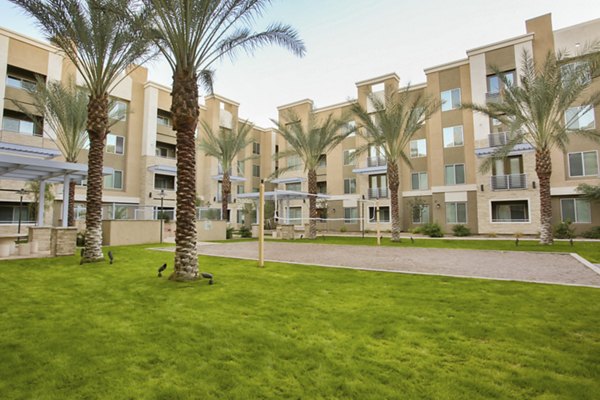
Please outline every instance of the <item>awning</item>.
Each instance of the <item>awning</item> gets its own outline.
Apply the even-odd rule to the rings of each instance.
[[[274,184],[281,184],[296,183],[300,183],[306,181],[306,178],[300,177],[288,177],[286,178],[279,178],[271,180],[270,182]]]
[[[512,150],[508,155],[516,155],[528,152],[534,150],[532,146],[528,143],[521,143],[515,145]],[[491,155],[497,151],[499,147],[488,147],[484,148],[480,148],[475,150],[475,154],[479,157]]]
[[[246,178],[238,176],[232,175],[229,176],[230,181],[235,182],[245,182],[246,180]],[[211,179],[215,180],[222,181],[223,177],[223,174],[221,174],[217,175],[211,176]]]
[[[173,166],[161,165],[153,165],[148,168],[148,171],[165,175],[169,175],[176,176],[177,174],[177,167]]]
[[[386,173],[387,171],[387,167],[388,166],[385,165],[381,166],[377,166],[353,169],[352,172],[358,174],[371,174]]]
[[[324,194],[320,194],[312,195],[306,192],[291,191],[285,190],[277,190],[275,191],[270,191],[264,193],[266,200],[286,200],[301,199],[305,199],[311,196],[321,199],[328,199],[331,197]],[[251,193],[247,193],[235,195],[239,199],[258,199],[260,193],[256,192]]]
[[[27,146],[18,144],[4,142],[0,142],[0,153],[6,153],[9,155],[25,155],[38,157],[45,158],[54,158],[60,156],[61,152],[57,149],[42,148],[40,147]]]

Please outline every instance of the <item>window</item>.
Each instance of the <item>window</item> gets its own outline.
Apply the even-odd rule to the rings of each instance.
[[[253,177],[260,177],[260,166],[258,165],[254,165],[252,166],[253,172]]]
[[[346,137],[352,137],[356,135],[356,122],[354,121],[349,121],[344,127],[342,132],[349,135]],[[350,132],[349,134],[347,133]]]
[[[355,194],[356,192],[356,179],[354,178],[347,178],[349,179],[344,179],[344,194]]]
[[[289,223],[299,225],[302,223],[302,208],[300,207],[291,207],[288,209],[288,213]]]
[[[377,175],[369,175],[369,198],[388,198],[387,179],[387,174],[379,174]]]
[[[301,191],[301,184],[300,182],[296,182],[294,183],[290,183],[286,184],[286,190],[293,191]]]
[[[167,112],[162,110],[158,110],[157,113],[157,123],[158,125],[170,127],[172,124],[171,120],[170,113]]]
[[[358,221],[358,208],[354,207],[350,207],[352,208],[344,208],[344,223],[350,224],[353,223],[357,223]]]
[[[237,171],[238,175],[243,176],[244,176],[245,170],[245,161],[237,161]]]
[[[561,66],[561,76],[563,84],[567,84],[568,81],[577,80],[581,84],[585,85],[590,83],[592,79],[590,64],[586,61],[575,61]]]
[[[450,165],[445,165],[445,185],[450,185],[465,184],[465,177],[464,164],[454,164]]]
[[[563,222],[570,221],[574,223],[591,223],[591,211],[590,202],[586,200],[582,199],[561,199],[561,219]]]
[[[26,117],[18,118],[9,117],[5,116],[3,119],[2,128],[3,130],[15,132],[26,135],[34,136],[41,136],[41,133],[37,133],[34,122],[30,120],[26,119]]]
[[[111,108],[109,112],[109,118],[115,120],[125,120],[127,116],[127,103],[123,101],[119,100],[115,100],[112,104]]]
[[[327,158],[325,154],[323,154],[319,156],[319,158],[317,167],[326,167],[327,165]]]
[[[410,156],[411,158],[422,157],[426,156],[427,152],[426,145],[426,139],[417,139],[419,140],[414,140],[410,142]]]
[[[156,189],[175,190],[175,176],[169,175],[155,174],[154,179],[154,188]]]
[[[238,186],[237,184],[237,194],[241,194],[245,193],[245,188],[243,184],[239,184]]]
[[[119,136],[112,134],[108,134],[106,141],[106,152],[109,153],[123,155],[124,153],[124,143],[125,139],[123,136]]]
[[[349,149],[344,151],[344,156],[343,154],[344,160],[344,165],[355,165],[356,163],[355,152],[357,151],[354,149]]]
[[[487,76],[487,84],[488,94],[499,94],[504,85],[500,77],[500,76],[504,76],[504,77],[507,82],[511,87],[514,83],[515,77],[515,71],[510,71],[504,72],[499,75],[491,75]]]
[[[446,204],[446,222],[449,224],[463,224],[467,223],[467,210],[466,203],[462,202],[451,202]]]
[[[18,202],[14,203],[2,202],[4,203],[0,203],[0,224],[6,224],[17,223],[19,220],[19,213],[20,215],[22,223],[27,222],[34,222],[35,218],[33,214],[30,214],[30,210],[29,203],[23,203],[21,207]]]
[[[325,181],[321,181],[323,182],[317,182],[317,193],[322,194],[326,194],[327,192],[327,182]]]
[[[569,173],[569,177],[594,176],[598,175],[598,156],[596,151],[590,151],[586,152],[568,153]]]
[[[300,168],[302,163],[298,155],[292,155],[287,157],[287,164],[291,171],[292,170],[296,170]]]
[[[34,91],[36,86],[35,82],[27,79],[15,76],[9,75],[7,75],[6,82],[6,86],[12,87],[29,91]]]
[[[412,190],[424,190],[428,189],[428,173],[426,172],[416,172],[411,174],[412,188]]]
[[[529,222],[528,205],[528,201],[524,200],[522,201],[500,201],[492,202],[492,222]]]
[[[463,125],[458,125],[460,126],[456,126],[443,128],[443,133],[444,147],[455,147],[464,145],[463,134]]]
[[[567,129],[572,130],[578,130],[576,129],[586,130],[595,129],[595,121],[594,108],[590,106],[581,106],[569,108],[565,113],[565,122]]]
[[[123,171],[115,170],[114,169],[113,174],[104,176],[104,188],[107,189],[123,189]]]
[[[441,92],[441,99],[442,103],[441,107],[442,111],[447,111],[459,108],[461,104],[461,93],[460,88],[455,88],[457,89],[453,89]]]
[[[384,207],[379,207],[379,214],[380,222],[390,222],[390,208],[386,206]],[[377,223],[376,216],[376,208],[374,207],[369,207],[369,222],[373,223]]]
[[[429,209],[429,205],[423,204],[419,205],[417,205],[413,206],[412,211],[412,223],[415,224],[425,224],[429,223],[429,213],[430,213]]]
[[[156,142],[156,145],[155,154],[160,157],[174,159],[176,158],[176,146],[168,143],[158,142]]]
[[[252,152],[254,153],[252,154],[260,154],[260,143],[254,142],[252,144],[253,148]]]

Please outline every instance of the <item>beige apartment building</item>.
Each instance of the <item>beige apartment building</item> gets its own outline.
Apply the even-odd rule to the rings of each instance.
[[[536,234],[539,230],[539,196],[533,149],[527,144],[519,144],[505,161],[496,163],[489,173],[479,173],[479,166],[496,148],[507,141],[507,128],[485,116],[460,107],[462,103],[482,104],[500,100],[502,82],[493,72],[495,67],[518,84],[523,51],[528,51],[540,62],[549,51],[568,50],[572,55],[586,43],[600,36],[600,19],[553,31],[550,14],[526,21],[523,35],[466,51],[466,58],[425,69],[426,82],[410,86],[410,90],[437,97],[443,104],[406,148],[412,167],[401,162],[400,191],[402,229],[406,231],[429,222],[438,222],[446,233],[455,225],[462,223],[478,234]],[[113,172],[105,178],[104,219],[155,219],[162,203],[165,212],[173,214],[176,187],[175,136],[170,123],[170,88],[148,81],[146,68],[139,67],[110,93],[117,100],[115,114],[125,110],[125,117],[115,122],[107,140],[105,163]],[[319,193],[317,205],[322,218],[319,229],[356,231],[376,229],[375,208],[380,208],[381,229],[390,229],[390,207],[385,158],[375,147],[355,158],[352,153],[365,144],[359,136],[351,135],[332,151],[324,156],[317,172]],[[52,46],[0,28],[0,149],[0,153],[18,152],[32,156],[61,159],[49,132],[40,130],[11,101],[28,99],[25,88],[41,76],[48,80],[64,80],[73,75],[73,69]],[[238,158],[233,171],[229,221],[239,223],[249,215],[243,211],[256,197],[261,179],[267,180],[280,222],[295,225],[300,229],[308,222],[307,179],[301,162],[293,157],[277,161],[271,156],[287,148],[274,129],[255,128],[252,133],[254,141]],[[552,155],[553,168],[552,185],[553,225],[569,219],[580,233],[600,224],[600,204],[582,200],[575,189],[579,183],[599,184],[599,144],[574,137],[564,154],[556,149]],[[368,95],[381,96],[404,89],[406,84],[396,73],[356,82],[356,99],[318,109],[309,98],[278,107],[279,121],[288,123],[292,111],[302,124],[312,112],[319,118],[345,115],[355,100],[367,109],[373,109]],[[223,172],[217,161],[198,152],[198,202],[202,208],[220,208],[220,181]],[[201,106],[201,118],[214,129],[232,129],[239,121],[239,103],[217,95],[210,95]],[[23,187],[23,182],[0,180],[0,224],[13,227],[19,214],[19,197],[11,191]],[[595,129],[600,110],[596,109],[579,117],[578,127]],[[56,224],[61,218],[61,189],[57,188],[53,219]],[[85,188],[79,186],[76,195],[80,217],[85,210]],[[293,166],[275,179],[271,177],[278,167]],[[594,90],[600,90],[600,77],[591,77]],[[83,151],[80,162],[86,162],[87,154]],[[575,104],[570,113],[576,113],[579,104]],[[23,219],[31,219],[24,210]],[[357,124],[351,120],[348,129]]]

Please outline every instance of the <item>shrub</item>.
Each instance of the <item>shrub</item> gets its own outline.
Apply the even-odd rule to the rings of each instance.
[[[461,237],[468,236],[472,235],[470,230],[467,226],[460,224],[456,225],[454,225],[452,229],[453,231],[454,236]]]
[[[419,234],[423,233],[423,228],[422,226],[418,226],[411,229],[410,232],[414,234]]]
[[[340,229],[340,232],[343,233],[347,232],[347,228],[344,224]]]
[[[423,233],[431,237],[443,237],[444,235],[443,231],[438,223],[431,223],[423,226]]]
[[[594,226],[596,227],[592,227],[591,230],[585,232],[581,235],[585,238],[592,239],[600,239],[600,226]]]
[[[250,229],[248,227],[244,226],[242,226],[239,230],[240,236],[243,238],[250,238],[252,237],[252,233]]]
[[[226,239],[232,239],[233,237],[233,233],[234,229],[232,227],[228,227],[226,230]]]
[[[574,237],[574,228],[571,227],[571,221],[567,220],[567,221],[562,222],[555,226],[554,232],[554,236],[559,239],[569,239]]]
[[[81,232],[78,232],[76,238],[76,246],[81,247],[85,246],[85,233]]]
[[[497,236],[498,235],[494,232],[489,232],[487,235],[488,238],[496,238]]]

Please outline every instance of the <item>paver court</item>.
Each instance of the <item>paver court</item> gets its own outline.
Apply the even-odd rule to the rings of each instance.
[[[274,242],[265,242],[265,260],[269,261],[333,267],[340,267],[380,271],[494,279],[600,287],[600,275],[575,257],[567,253],[547,253],[448,249],[383,247]],[[258,241],[250,242],[218,243],[198,243],[198,254],[247,259],[257,259],[258,249]]]

